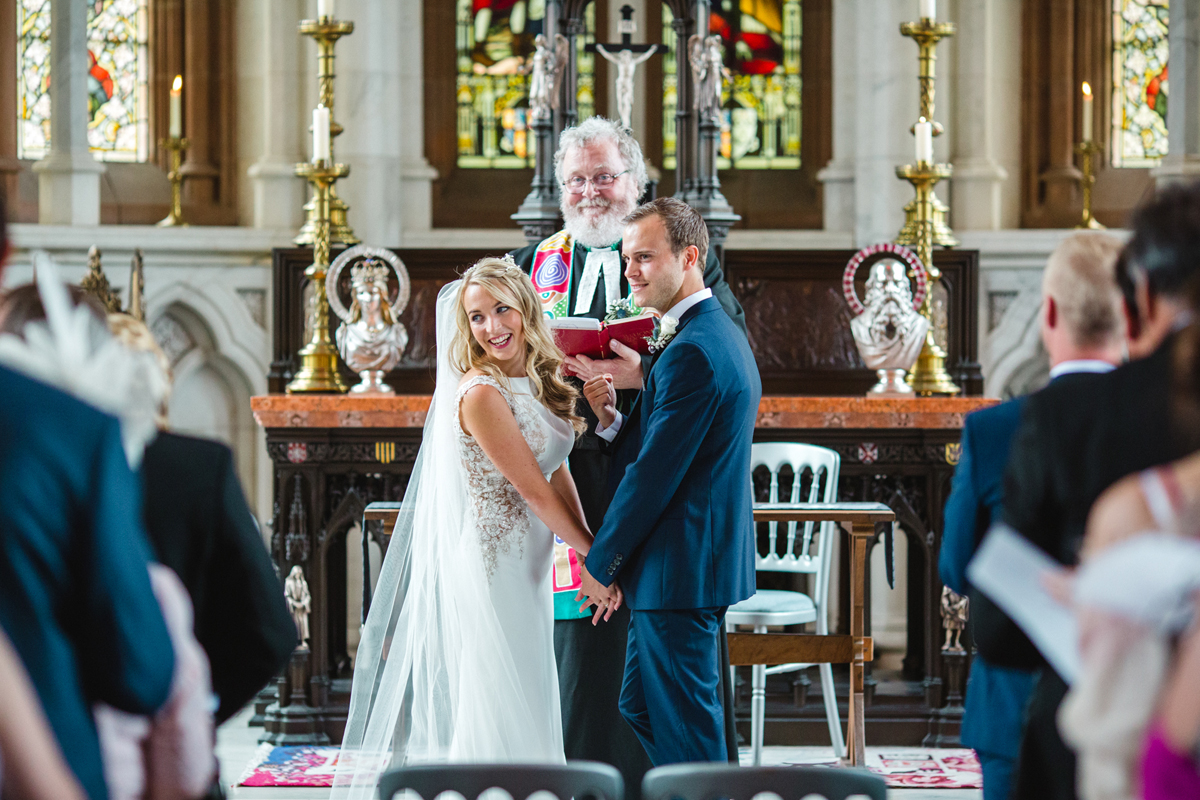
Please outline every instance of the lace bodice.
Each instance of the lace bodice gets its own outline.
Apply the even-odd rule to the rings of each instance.
[[[471,378],[459,387],[455,403],[454,423],[459,452],[466,474],[470,505],[469,516],[478,533],[485,568],[490,578],[494,574],[498,556],[515,554],[519,556],[524,553],[524,539],[530,528],[530,512],[524,499],[487,456],[474,438],[462,430],[459,409],[462,398],[469,389],[481,384],[494,386],[505,399],[513,413],[522,434],[547,478],[562,464],[569,452],[573,438],[570,424],[550,414],[529,392],[527,379],[510,379],[511,392],[490,376],[482,375]]]

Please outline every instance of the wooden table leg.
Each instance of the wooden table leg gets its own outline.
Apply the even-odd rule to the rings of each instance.
[[[854,659],[849,666],[850,686],[847,744],[847,759],[852,766],[862,766],[865,761],[864,703],[863,699],[865,658],[870,645],[865,637],[866,555],[868,543],[874,535],[874,525],[870,523],[854,523],[851,532],[851,560],[849,601],[850,605],[850,634],[854,641],[855,650]]]

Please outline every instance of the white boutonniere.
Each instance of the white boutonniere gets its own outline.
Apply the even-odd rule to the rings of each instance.
[[[666,315],[661,318],[657,333],[651,337],[647,337],[647,341],[651,354],[656,353],[664,348],[675,335],[678,323],[676,318]]]

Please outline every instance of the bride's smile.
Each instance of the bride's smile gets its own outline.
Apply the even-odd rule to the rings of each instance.
[[[477,284],[467,286],[463,296],[463,305],[468,318],[472,335],[487,357],[494,362],[510,377],[524,377],[526,366],[524,357],[526,352],[523,320],[519,310],[500,302],[490,295],[485,288]]]

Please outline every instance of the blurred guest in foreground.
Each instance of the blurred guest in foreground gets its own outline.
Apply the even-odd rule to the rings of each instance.
[[[1189,323],[1187,285],[1200,271],[1200,183],[1165,188],[1136,211],[1131,220],[1132,235],[1123,256],[1133,288],[1140,335],[1128,347],[1135,360],[1107,374],[1082,375],[1052,384],[1029,399],[1013,447],[1005,479],[1005,521],[1062,565],[1077,564],[1088,513],[1099,494],[1123,476],[1187,455],[1191,448],[1187,437],[1172,421],[1171,397],[1172,365],[1177,330]],[[1067,686],[1009,620],[982,603],[974,608],[976,641],[980,654],[997,665],[1040,670],[1029,706],[1014,784],[1014,797],[1058,800],[1076,797],[1075,756],[1060,737],[1055,718]]]
[[[218,442],[176,434],[166,430],[165,395],[159,406],[159,432],[146,449],[141,472],[145,498],[145,524],[158,559],[181,577],[195,607],[195,632],[211,663],[213,689],[220,700],[215,720],[220,724],[239,710],[285,666],[298,641],[280,583],[239,484],[231,449]],[[109,326],[118,340],[132,351],[151,353],[169,380],[169,364],[145,324],[127,315],[109,315]]]
[[[81,787],[67,765],[51,731],[28,676],[4,633],[0,630],[0,711],[0,796],[22,800],[83,800],[84,795]]]
[[[1051,254],[1042,277],[1041,340],[1049,356],[1052,382],[1067,380],[1074,374],[1110,371],[1120,362],[1125,342],[1120,293],[1114,272],[1121,244],[1115,237],[1097,232],[1079,232],[1067,237]],[[988,527],[1000,519],[1004,501],[1003,475],[1026,398],[1018,398],[968,415],[964,424],[961,455],[945,510],[939,569],[941,580],[956,593],[967,595],[966,567]],[[976,751],[982,767],[984,800],[1005,800],[1009,795],[1012,773],[1019,750],[1024,709],[1033,686],[1034,672],[997,666],[978,654],[971,667],[960,739]]]
[[[170,636],[150,584],[148,568],[150,552],[140,516],[141,491],[122,446],[121,430],[117,420],[53,387],[12,368],[5,355],[0,357],[0,479],[0,622],[29,673],[64,756],[90,798],[101,800],[108,797],[99,743],[91,708],[98,701],[135,714],[153,714],[169,698],[175,659]],[[8,251],[3,213],[0,209],[0,271]]]

